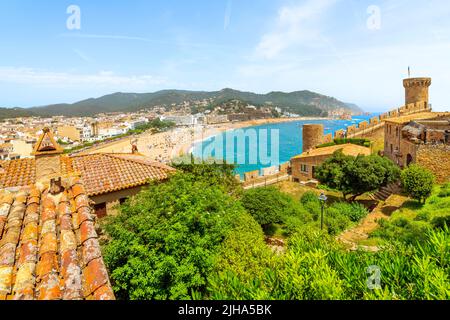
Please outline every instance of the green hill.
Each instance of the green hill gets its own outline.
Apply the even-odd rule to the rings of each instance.
[[[165,90],[152,93],[116,93],[97,98],[93,98],[81,101],[71,104],[57,104],[25,109],[21,108],[7,109],[0,109],[0,119],[27,116],[54,116],[58,115],[71,116],[92,116],[99,113],[118,112],[129,112],[147,109],[160,105],[164,105],[168,106],[181,103],[185,101],[196,101],[206,99],[212,99],[214,104],[219,104],[234,99],[258,106],[268,105],[281,108],[282,110],[306,116],[313,115],[326,115],[327,111],[342,108],[352,112],[361,112],[361,109],[354,105],[344,103],[334,98],[307,91],[299,91],[290,93],[276,92],[271,92],[267,94],[257,94],[249,92],[244,92],[231,89],[224,89],[220,91],[211,92],[199,91]]]

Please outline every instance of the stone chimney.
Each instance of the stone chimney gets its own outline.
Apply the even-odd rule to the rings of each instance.
[[[39,181],[43,179],[50,179],[60,175],[61,173],[60,157],[62,153],[63,155],[63,150],[59,144],[55,140],[53,134],[49,128],[44,128],[43,132],[35,146],[32,155],[36,156],[35,157],[36,165],[36,181]]]
[[[133,142],[132,147],[132,154],[137,154],[139,153],[138,150],[137,144],[134,144]]]

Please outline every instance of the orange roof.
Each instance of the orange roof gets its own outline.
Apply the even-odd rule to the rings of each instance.
[[[83,181],[89,196],[98,195],[130,188],[147,184],[149,180],[162,180],[167,179],[169,173],[175,171],[173,168],[160,163],[151,161],[143,155],[123,154],[91,154],[93,155],[75,156],[61,156],[60,159],[62,174],[70,174],[75,173],[80,175]],[[36,169],[35,159],[19,159],[21,160],[0,161],[0,188],[19,187],[33,185],[36,181]]]
[[[86,188],[87,194],[91,196],[122,190],[147,184],[151,180],[162,180],[167,179],[169,175],[174,169],[160,163],[149,161],[145,156],[126,154],[91,154],[69,157],[61,157],[62,172],[67,174],[76,173],[80,175]]]
[[[0,300],[10,299],[19,300],[113,300],[114,296],[103,260],[94,223],[94,217],[83,185],[73,177],[63,180],[65,189],[57,195],[51,195],[47,189],[34,186],[13,192],[4,189],[0,191]]]
[[[49,128],[44,128],[43,133],[39,138],[38,142],[36,144],[32,153],[32,155],[55,154],[59,154],[63,153],[63,150],[59,144],[55,141],[53,134],[50,130]]]
[[[36,174],[35,167],[35,158],[30,158],[28,159],[21,159],[17,160],[5,161],[0,162],[0,188],[16,187],[27,186],[31,185],[35,183],[35,178]]]
[[[345,155],[357,156],[360,155],[370,155],[371,153],[370,148],[365,147],[353,144],[346,144],[342,145],[338,145],[314,149],[308,152],[305,152],[291,159],[301,159],[311,157],[330,155],[339,150],[342,150]]]

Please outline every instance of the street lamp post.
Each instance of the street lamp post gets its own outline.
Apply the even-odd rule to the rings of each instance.
[[[323,225],[324,211],[324,207],[327,200],[327,198],[325,194],[323,193],[318,197],[320,198],[318,198],[321,203],[321,230],[323,230]]]

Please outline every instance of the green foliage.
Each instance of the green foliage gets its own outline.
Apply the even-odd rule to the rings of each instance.
[[[109,217],[104,226],[110,240],[104,247],[104,259],[109,269],[113,287],[118,297],[124,299],[190,299],[193,291],[203,292],[208,274],[213,268],[215,259],[222,243],[233,233],[234,228],[240,230],[249,228],[258,229],[255,225],[251,226],[251,216],[246,219],[246,213],[239,202],[224,193],[222,188],[211,185],[188,174],[179,173],[163,184],[154,184],[122,205],[120,213],[115,217]],[[241,221],[250,221],[242,226]]]
[[[331,142],[319,145],[317,148],[321,148],[326,147],[338,145],[348,144],[348,143],[362,146],[369,147],[371,146],[371,141],[367,139],[359,138],[348,138],[350,139],[342,138],[336,138]]]
[[[351,200],[355,200],[359,196],[367,192],[374,191],[397,180],[400,172],[397,166],[387,158],[381,157],[377,155],[363,156],[354,157],[345,155],[339,149],[332,157],[328,159],[320,166],[316,170],[316,176],[319,181],[330,188],[342,191],[345,200],[348,195],[353,195]]]
[[[316,193],[312,191],[308,191],[304,193],[301,198],[300,201],[303,205],[306,205],[310,203],[320,204],[320,202]]]
[[[418,165],[414,164],[402,171],[401,176],[402,184],[405,191],[413,198],[420,202],[424,202],[430,196],[433,189],[433,185],[435,181],[434,175],[428,170]]]
[[[315,147],[318,148],[323,148],[327,147],[334,146],[337,144],[333,142],[327,142],[329,143],[324,143],[317,146]]]
[[[216,186],[221,188],[226,192],[237,196],[243,192],[240,184],[235,177],[235,165],[225,163],[217,163],[213,161],[200,161],[191,157],[190,159],[184,158],[174,160],[171,166],[179,171],[190,174],[191,177],[196,180],[200,180],[212,186]]]
[[[448,183],[443,185],[442,185],[441,189],[438,195],[438,196],[442,198],[449,197],[450,197],[450,183]]]
[[[450,239],[448,229],[426,232],[422,242],[411,245],[395,243],[381,251],[374,253],[360,251],[348,252],[342,249],[333,238],[317,231],[305,230],[292,238],[286,253],[269,258],[255,257],[260,263],[255,261],[251,270],[245,273],[237,273],[232,268],[226,267],[212,274],[208,280],[208,290],[212,299],[240,299],[244,300],[255,299],[367,299],[371,300],[384,299],[434,300],[435,299],[446,300],[450,298],[449,274],[450,268]],[[368,284],[369,278],[368,269],[371,265],[380,268],[381,278],[381,289],[369,289]]]
[[[403,207],[394,213],[389,220],[381,220],[379,229],[372,234],[374,237],[378,237],[392,241],[397,240],[407,243],[414,243],[418,241],[423,241],[427,231],[433,229],[443,229],[450,224],[450,196],[445,197],[441,197],[442,191],[447,189],[446,185],[439,187],[435,187],[430,198],[422,205],[415,201],[411,201],[404,204]]]
[[[158,118],[157,118],[145,124],[138,126],[134,129],[129,131],[128,134],[131,135],[137,134],[141,134],[149,130],[151,130],[155,133],[165,131],[175,127],[177,125],[173,122],[164,120],[162,121]]]
[[[299,210],[299,206],[292,199],[292,198],[273,187],[268,187],[266,188],[255,188],[244,192],[241,202],[245,209],[254,217],[257,222],[263,226],[267,226],[274,223],[282,222],[285,216],[294,216],[298,214]]]
[[[347,217],[353,222],[357,222],[366,217],[369,212],[368,211],[366,207],[359,203],[349,203],[351,204],[344,202],[337,202],[332,205],[332,209],[337,211],[342,215],[343,215]]]

